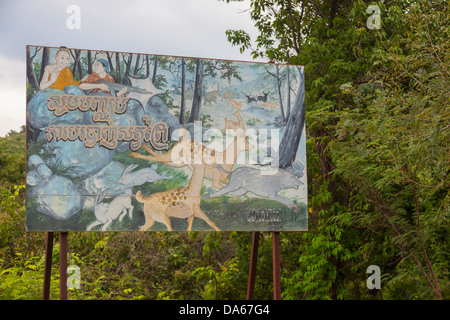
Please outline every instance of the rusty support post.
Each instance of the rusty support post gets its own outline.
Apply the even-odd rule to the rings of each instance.
[[[44,277],[43,286],[43,292],[42,299],[45,300],[49,300],[50,294],[50,285],[51,275],[52,261],[53,245],[54,233],[52,232],[47,232],[46,242],[45,253]]]
[[[67,300],[67,265],[68,245],[68,232],[60,232],[60,300]]]
[[[250,260],[249,275],[247,293],[247,300],[253,300],[254,298],[254,292],[256,276],[256,270],[257,260],[259,241],[259,231],[258,233],[257,231],[252,233],[252,243]]]
[[[273,289],[274,296],[274,300],[281,300],[281,288],[280,267],[280,244],[279,240],[280,234],[279,232],[272,232],[273,260],[273,283],[274,291]]]

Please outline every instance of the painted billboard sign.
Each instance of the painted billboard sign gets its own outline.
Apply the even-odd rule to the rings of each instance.
[[[300,66],[245,62],[65,48],[27,46],[27,157],[26,230],[31,231],[184,231],[188,230],[245,231],[305,231],[308,223],[306,169],[304,68]]]

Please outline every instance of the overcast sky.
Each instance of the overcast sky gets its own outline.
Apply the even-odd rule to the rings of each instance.
[[[11,130],[19,131],[21,126],[25,124],[26,114],[26,45],[51,46],[55,47],[64,46],[72,48],[119,51],[192,57],[253,61],[249,53],[239,54],[239,47],[233,47],[228,43],[225,33],[226,29],[244,29],[255,39],[257,34],[248,12],[250,0],[238,1],[229,4],[216,0],[36,0],[0,0],[0,136],[4,136]],[[71,14],[66,11],[71,4],[80,8],[80,29],[70,29],[66,26]]]

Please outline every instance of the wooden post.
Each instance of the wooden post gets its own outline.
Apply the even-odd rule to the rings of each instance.
[[[254,298],[254,292],[256,276],[256,270],[257,260],[259,241],[259,232],[253,232],[252,237],[252,243],[250,260],[249,275],[247,293],[247,300],[253,300]]]
[[[67,300],[67,263],[68,243],[68,232],[60,232],[60,300]]]
[[[274,300],[281,300],[281,283],[280,260],[280,240],[279,242],[280,232],[273,231],[272,234],[272,247],[273,269],[273,294]],[[259,240],[259,236],[260,232],[253,232],[252,239],[252,244],[250,260],[249,275],[247,291],[247,300],[254,300],[254,293],[256,274],[257,256],[258,252]]]
[[[45,300],[49,300],[50,292],[51,269],[52,267],[52,259],[53,245],[54,233],[52,232],[47,232],[46,243],[44,274],[43,288],[43,292],[42,299]]]
[[[279,239],[280,233],[278,232],[272,232],[272,236],[273,256],[273,278],[274,290],[273,288],[274,296],[274,300],[281,300],[281,289],[280,268],[280,244]]]

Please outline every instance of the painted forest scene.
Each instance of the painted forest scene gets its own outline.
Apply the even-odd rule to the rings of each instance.
[[[27,151],[26,226],[29,231],[69,230],[74,231],[197,230],[236,231],[307,230],[307,192],[306,175],[304,70],[302,66],[165,56],[144,54],[27,46]]]
[[[64,292],[64,276],[68,276],[67,300],[154,300],[163,313],[182,315],[180,307],[209,306],[209,301],[197,302],[190,300],[220,300],[210,307],[251,298],[269,307],[272,318],[288,312],[282,301],[271,304],[277,290],[290,307],[303,307],[305,300],[380,300],[448,300],[450,296],[450,111],[449,102],[450,2],[442,0],[338,1],[303,0],[217,1],[188,2],[176,0],[103,3],[79,1],[81,29],[67,29],[66,21],[74,22],[65,2],[8,1],[2,3],[4,34],[0,59],[2,66],[2,130],[6,136],[0,135],[0,300],[45,300],[44,283],[50,283],[47,297],[56,301]],[[280,285],[274,285],[275,259],[280,263]],[[249,60],[255,63],[211,59],[207,57]],[[158,300],[176,300],[170,306]],[[253,305],[249,300],[235,306]],[[275,254],[279,239],[279,260]],[[347,302],[333,304],[345,308]]]

